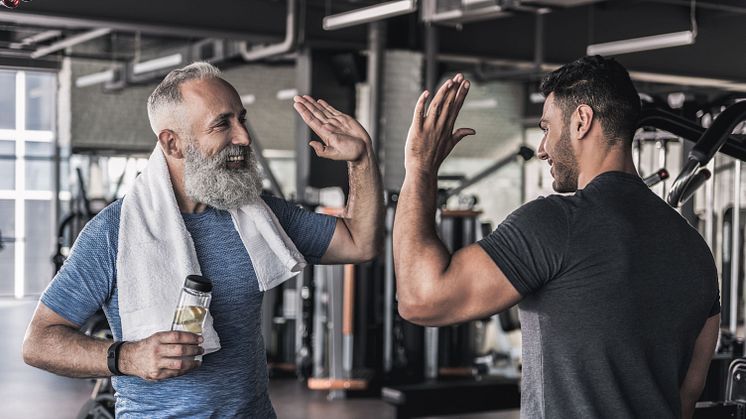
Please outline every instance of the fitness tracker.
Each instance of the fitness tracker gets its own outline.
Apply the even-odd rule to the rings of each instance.
[[[121,345],[125,343],[125,341],[119,341],[113,343],[109,348],[107,352],[107,366],[111,373],[115,376],[119,376],[124,375],[119,369],[118,365],[119,361],[120,351]]]

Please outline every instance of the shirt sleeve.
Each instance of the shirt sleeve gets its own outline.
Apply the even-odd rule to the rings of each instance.
[[[569,222],[567,214],[559,202],[550,197],[537,199],[524,205],[512,213],[489,235],[478,242],[520,294],[524,297],[535,292],[558,275],[562,268],[563,256],[569,240]]]
[[[75,242],[68,258],[60,270],[47,287],[41,297],[41,302],[68,321],[80,326],[110,299],[116,274],[116,257],[118,234],[120,201],[105,209],[90,221],[81,232]]]
[[[270,208],[275,214],[288,235],[298,249],[310,263],[317,264],[325,253],[328,247],[336,227],[337,217],[315,213],[281,199],[264,195],[262,197]]]
[[[721,313],[721,297],[717,279],[716,277],[714,281],[715,283],[716,297],[712,307],[708,316],[708,318]]]

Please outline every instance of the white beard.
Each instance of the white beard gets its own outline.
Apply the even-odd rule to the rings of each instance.
[[[193,200],[223,210],[237,209],[258,200],[262,189],[261,178],[255,156],[250,147],[246,146],[230,145],[212,157],[206,157],[196,148],[196,140],[188,138],[185,150],[184,177],[186,194]],[[228,156],[244,155],[243,166],[234,170],[226,166]]]

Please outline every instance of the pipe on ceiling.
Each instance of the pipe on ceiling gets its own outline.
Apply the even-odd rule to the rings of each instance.
[[[297,36],[297,0],[287,0],[286,34],[284,40],[280,43],[257,47],[250,48],[248,42],[241,42],[239,45],[239,53],[244,60],[250,62],[289,52],[295,48]]]

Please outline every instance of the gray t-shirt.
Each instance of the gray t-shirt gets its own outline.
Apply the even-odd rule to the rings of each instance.
[[[598,176],[583,189],[571,196],[554,195],[527,203],[513,213],[491,234],[479,243],[524,298],[519,305],[523,337],[522,418],[677,418],[681,416],[679,390],[688,370],[695,341],[707,318],[720,312],[717,274],[712,255],[704,240],[680,215],[646,187],[638,176],[620,172],[607,172]]]
[[[274,418],[275,414],[268,395],[267,362],[261,332],[261,309],[263,294],[259,289],[253,265],[262,261],[252,260],[235,228],[229,212],[210,208],[199,214],[182,214],[185,225],[193,240],[197,257],[202,273],[212,280],[214,286],[210,308],[222,348],[217,352],[204,356],[202,366],[181,376],[158,381],[147,381],[135,376],[119,376],[112,379],[116,395],[116,415],[118,419],[137,418]],[[75,243],[70,257],[40,298],[43,303],[64,318],[79,325],[102,307],[111,326],[115,340],[121,340],[122,334],[119,314],[116,263],[121,205],[121,199],[106,208],[88,223]],[[265,195],[264,199],[298,249],[310,263],[317,263],[326,251],[335,229],[336,218],[306,211],[280,199]]]

